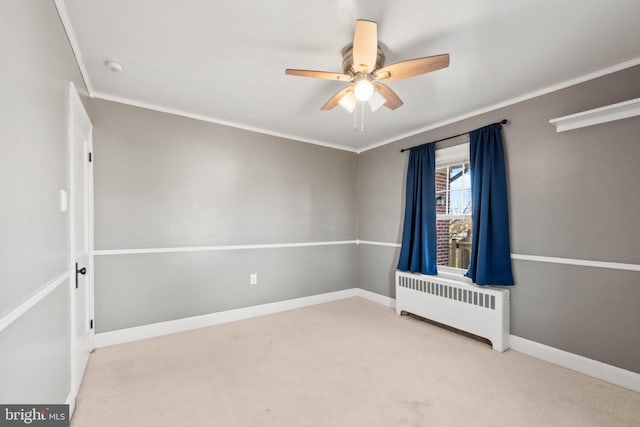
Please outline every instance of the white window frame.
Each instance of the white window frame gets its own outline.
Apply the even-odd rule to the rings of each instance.
[[[436,169],[459,164],[466,162],[470,162],[470,142],[466,142],[451,147],[436,149],[435,156],[435,163]],[[454,275],[458,278],[463,277],[467,270],[453,267],[437,265],[437,267],[439,274],[441,272]],[[436,220],[445,220],[469,218],[472,216],[470,215],[452,215],[447,214],[443,215],[436,215]]]

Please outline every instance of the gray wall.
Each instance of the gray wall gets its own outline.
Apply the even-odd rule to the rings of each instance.
[[[640,193],[635,187],[640,180],[639,118],[557,134],[547,119],[640,96],[640,66],[362,153],[361,155],[296,142],[103,101],[91,103],[95,134],[96,249],[113,249],[301,242],[356,239],[399,242],[406,157],[398,149],[468,130],[505,117],[512,121],[505,129],[510,192],[513,253],[622,262],[640,264],[640,247],[637,236]],[[0,82],[0,193],[7,202],[0,211],[0,268],[2,272],[0,313],[5,314],[67,269],[67,215],[58,211],[58,191],[67,186],[67,86],[71,79],[85,96],[86,91],[52,1],[6,0],[0,3],[0,41],[4,59]],[[101,332],[360,286],[393,297],[393,273],[399,250],[385,247],[338,245],[330,246],[207,252],[98,256],[96,260],[96,328]],[[514,261],[516,284],[512,292],[512,330],[513,334],[640,373],[640,338],[632,329],[640,323],[640,278],[636,272]],[[0,402],[63,402],[69,391],[69,291],[65,283],[0,333]],[[258,286],[247,285],[250,272],[259,274]]]
[[[63,284],[57,288],[0,333],[0,401],[4,403],[12,402],[17,404],[34,403],[64,403],[70,391],[70,353],[69,288]]]
[[[640,264],[640,241],[637,235],[640,223],[640,169],[638,165],[640,158],[640,118],[633,118],[561,133],[548,123],[549,119],[634,98],[640,96],[640,66],[626,70],[465,120],[362,153],[358,163],[359,239],[400,243],[407,153],[400,154],[399,149],[449,136],[506,118],[511,121],[504,129],[509,187],[512,253]],[[511,320],[512,334],[640,373],[640,335],[633,332],[634,325],[640,324],[640,273],[624,271],[513,260],[516,286],[512,288]],[[359,255],[359,287],[394,297],[393,271],[397,262],[398,249],[361,245]]]
[[[67,187],[67,136],[68,82],[73,80],[81,94],[86,92],[69,44],[52,1],[3,0],[0,4],[0,43],[2,55],[0,86],[0,191],[3,201],[0,211],[0,270],[2,277],[0,284],[0,314],[5,314],[35,293],[48,282],[68,270],[67,257],[68,215],[59,211],[59,190]],[[64,402],[69,390],[69,297],[67,284],[65,283],[0,333],[0,401],[7,403],[42,402]]]
[[[94,100],[93,105],[95,167],[95,246],[97,250],[229,245],[293,243],[343,240],[354,240],[356,236],[356,177],[357,157],[355,153],[311,145],[106,101]],[[96,331],[100,332],[349,288],[356,286],[357,248],[353,245],[315,247],[133,255],[100,255],[96,257]],[[258,286],[248,286],[250,273],[258,273]]]
[[[102,256],[96,257],[96,318],[97,332],[107,331],[199,315],[330,292],[355,287],[357,280],[355,273],[357,246],[352,244],[348,245],[248,250]],[[249,273],[258,273],[258,285],[249,285]]]

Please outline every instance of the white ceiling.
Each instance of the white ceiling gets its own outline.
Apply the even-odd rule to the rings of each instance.
[[[366,148],[420,132],[435,125],[558,85],[621,64],[636,64],[640,55],[640,0],[327,0],[321,1],[287,0],[254,1],[240,0],[57,0],[92,95],[194,116],[260,132],[359,151]],[[284,75],[284,68],[296,68],[341,71],[341,49],[351,42],[356,18],[378,21],[379,41],[385,52],[387,64],[417,57],[446,53],[451,55],[450,68],[388,84],[406,104],[394,112],[383,108],[374,113],[365,110],[365,132],[353,132],[354,116],[339,107],[327,112],[319,108],[346,84]],[[125,72],[116,75],[102,65],[107,58],[122,62]]]

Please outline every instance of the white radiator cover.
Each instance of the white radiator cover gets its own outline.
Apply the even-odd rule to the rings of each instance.
[[[440,276],[431,276],[397,271],[395,283],[396,291],[396,312],[399,316],[402,311],[414,314],[490,340],[494,350],[502,352],[509,348],[510,327],[509,322],[509,290],[503,288],[485,287],[478,286],[458,280],[450,279]]]

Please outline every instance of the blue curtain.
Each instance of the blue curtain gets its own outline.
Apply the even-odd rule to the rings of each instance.
[[[425,144],[417,147],[411,148],[410,152],[406,184],[406,200],[404,220],[402,242],[398,266],[398,270],[416,272],[431,275],[437,275],[436,209],[435,182],[435,144]]]
[[[471,278],[477,285],[513,285],[510,251],[509,221],[507,191],[503,144],[501,130],[501,124],[497,123],[470,132],[470,157],[472,200],[472,245],[469,269],[466,276]]]

